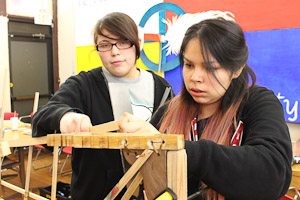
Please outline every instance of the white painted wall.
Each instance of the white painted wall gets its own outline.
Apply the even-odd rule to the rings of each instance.
[[[70,76],[76,74],[76,57],[75,34],[75,12],[74,3],[77,1],[71,0],[58,0],[58,14],[57,12],[58,18],[58,51],[59,67],[59,71],[60,83],[62,83]]]

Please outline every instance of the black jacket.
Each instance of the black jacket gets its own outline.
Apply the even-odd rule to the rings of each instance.
[[[59,132],[60,119],[66,112],[73,111],[85,114],[89,116],[93,125],[96,125],[114,120],[109,92],[108,88],[102,73],[102,68],[100,67],[87,72],[82,72],[78,75],[70,77],[65,82],[45,106],[40,107],[33,117],[32,124],[32,133],[33,137],[42,136],[53,133],[55,129]],[[119,150],[91,149],[77,149],[73,148],[72,157],[72,170],[71,193],[73,199],[80,200],[97,200],[104,199],[105,197],[119,180],[123,175],[123,170]],[[158,108],[166,88],[171,88],[171,85],[164,79],[153,73],[155,91],[154,98],[154,111]],[[171,89],[167,97],[168,100],[175,95]]]
[[[188,170],[188,193],[191,194],[199,190],[199,183],[202,181],[207,185],[222,195],[228,200],[279,200],[287,191],[290,184],[292,173],[291,167],[292,155],[292,150],[290,137],[288,128],[285,121],[282,106],[278,99],[271,90],[257,86],[256,85],[254,88],[250,89],[248,97],[244,99],[239,109],[238,115],[244,124],[243,131],[243,137],[241,146],[229,146],[219,145],[211,141],[205,140],[201,140],[196,142],[190,141],[185,141],[185,147],[187,152]],[[163,106],[154,115],[151,122],[155,127],[159,129],[159,121],[167,106]]]

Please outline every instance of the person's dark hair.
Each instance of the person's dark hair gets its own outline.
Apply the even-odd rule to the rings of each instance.
[[[188,29],[183,40],[180,51],[179,59],[182,67],[183,63],[184,51],[189,41],[194,38],[199,38],[202,53],[207,69],[212,72],[212,73],[221,86],[222,85],[214,74],[214,70],[209,61],[209,55],[215,58],[221,66],[232,73],[237,72],[241,67],[245,67],[238,78],[232,80],[232,82],[225,94],[223,99],[221,108],[226,110],[231,104],[238,102],[240,98],[244,96],[249,83],[248,73],[251,77],[252,81],[252,85],[255,85],[256,77],[252,69],[247,65],[248,53],[248,49],[242,29],[236,22],[226,20],[222,18],[218,18],[216,19],[208,19],[195,24]],[[184,86],[182,92],[189,95]]]
[[[133,19],[131,17],[124,13],[118,12],[114,12],[108,14],[99,20],[97,22],[94,28],[93,34],[94,38],[94,43],[96,46],[98,35],[101,35],[107,37],[107,36],[102,33],[102,30],[105,29],[111,33],[116,35],[120,37],[120,39],[124,40],[128,40],[135,46],[136,50],[136,58],[138,59],[140,56],[140,45],[138,35],[138,31],[137,26]]]

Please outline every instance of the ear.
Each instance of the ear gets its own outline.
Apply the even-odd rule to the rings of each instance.
[[[233,75],[232,79],[238,78],[242,72],[246,64],[244,64],[240,69],[233,73]]]
[[[138,34],[140,46],[140,51],[142,51],[144,42],[144,31],[142,27],[138,26],[137,25],[138,30]]]

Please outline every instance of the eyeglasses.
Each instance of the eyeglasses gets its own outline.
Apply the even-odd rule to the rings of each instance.
[[[106,43],[100,43],[96,45],[96,50],[100,52],[110,51],[112,48],[114,44],[119,50],[126,49],[127,49],[133,46],[133,44],[128,40],[124,40],[120,41],[113,43],[104,42]]]

